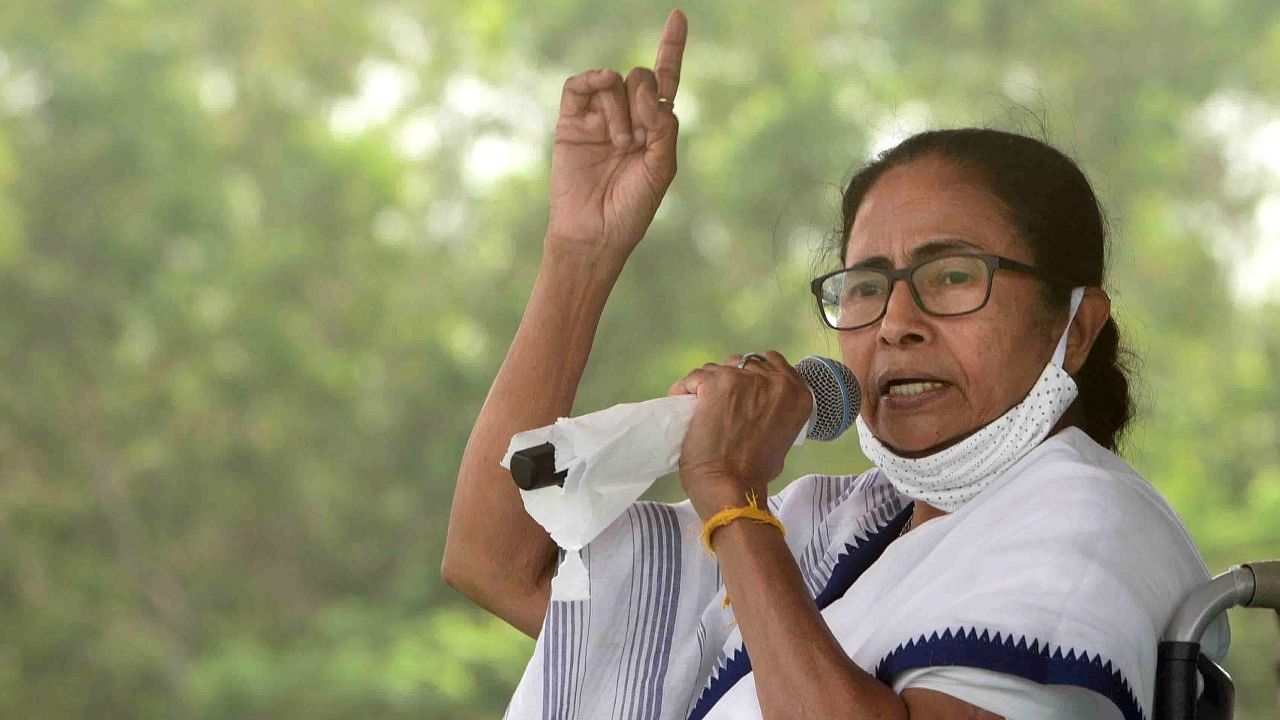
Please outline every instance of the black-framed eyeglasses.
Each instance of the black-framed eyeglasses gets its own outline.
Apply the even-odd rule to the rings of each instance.
[[[893,270],[871,267],[856,267],[835,271],[811,280],[811,290],[817,301],[820,314],[828,326],[837,330],[854,330],[873,324],[884,316],[894,284],[899,279],[906,281],[916,305],[926,313],[935,316],[956,316],[975,312],[985,306],[989,299],[995,270],[1002,269],[1030,274],[1055,284],[1064,283],[1041,272],[1038,268],[1000,256],[988,254],[961,254],[934,258],[909,267]]]

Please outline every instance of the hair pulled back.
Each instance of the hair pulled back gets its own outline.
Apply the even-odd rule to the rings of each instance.
[[[1065,310],[1069,303],[1070,286],[1103,286],[1106,268],[1106,226],[1101,207],[1085,175],[1071,159],[1048,144],[1026,136],[981,127],[927,131],[913,136],[876,157],[852,177],[844,192],[838,246],[841,263],[846,254],[849,235],[861,203],[876,181],[888,170],[926,156],[942,157],[974,172],[976,177],[1004,206],[1013,227],[1030,248],[1034,264],[1071,285],[1065,286],[1041,281],[1046,308]],[[1121,348],[1119,329],[1113,317],[1106,320],[1086,360],[1074,377],[1080,392],[1072,410],[1073,420],[1099,444],[1114,452],[1134,410],[1126,361],[1129,354]]]

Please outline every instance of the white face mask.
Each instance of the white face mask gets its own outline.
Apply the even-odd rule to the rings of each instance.
[[[1006,470],[1044,440],[1077,396],[1078,389],[1073,379],[1062,368],[1069,330],[1084,293],[1084,286],[1072,289],[1068,322],[1052,358],[1027,396],[1003,415],[957,444],[926,457],[906,458],[894,453],[876,439],[860,415],[856,420],[862,451],[889,479],[897,491],[913,499],[923,501],[946,512],[953,512],[992,483]]]

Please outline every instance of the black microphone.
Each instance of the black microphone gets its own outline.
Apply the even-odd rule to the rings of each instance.
[[[810,417],[800,434],[801,438],[823,441],[829,441],[838,437],[851,427],[860,409],[861,389],[854,375],[844,364],[831,359],[818,356],[809,356],[796,363],[795,369],[808,386],[813,397],[813,409]],[[513,452],[510,459],[510,471],[516,485],[523,490],[533,490],[544,487],[563,485],[568,471],[555,472],[555,447],[550,442]]]

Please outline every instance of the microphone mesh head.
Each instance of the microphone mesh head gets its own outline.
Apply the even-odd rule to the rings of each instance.
[[[852,372],[840,362],[818,356],[809,356],[799,361],[794,367],[809,386],[813,394],[816,412],[814,421],[807,434],[808,439],[827,441],[837,438],[852,425],[860,409],[861,397],[860,387]]]

